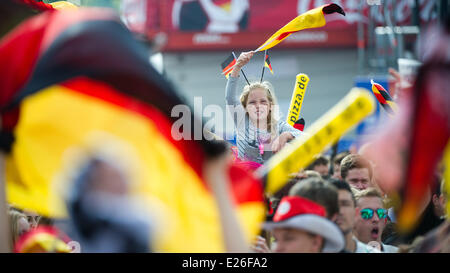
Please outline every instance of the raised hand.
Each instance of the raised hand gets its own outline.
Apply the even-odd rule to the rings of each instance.
[[[291,133],[287,132],[284,132],[278,136],[272,143],[272,149],[273,153],[275,153],[282,149],[288,141],[294,138]]]
[[[245,52],[241,53],[237,61],[236,67],[237,66],[242,67],[248,63],[252,57],[253,57],[254,53],[253,51],[248,51],[250,52]]]
[[[260,236],[258,236],[256,241],[254,245],[251,246],[251,250],[257,253],[270,253],[272,252],[269,248],[267,244],[266,239]]]
[[[248,52],[245,52],[241,53],[236,62],[236,64],[231,74],[232,77],[238,77],[239,75],[239,73],[242,67],[248,63],[253,56],[254,54],[253,50]]]

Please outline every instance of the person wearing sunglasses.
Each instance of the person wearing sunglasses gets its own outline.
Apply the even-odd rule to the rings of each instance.
[[[387,215],[387,211],[383,206],[382,196],[375,188],[369,188],[359,192],[356,196],[356,217],[354,227],[354,233],[357,239],[362,242],[371,246],[379,247],[381,251],[389,253],[394,253],[398,252],[398,248],[394,246],[383,244],[381,240],[381,235],[386,225],[388,219]]]

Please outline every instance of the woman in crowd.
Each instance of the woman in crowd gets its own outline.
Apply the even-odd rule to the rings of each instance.
[[[254,54],[253,52],[244,52],[239,57],[234,68],[229,77],[226,88],[226,102],[233,117],[236,129],[236,141],[238,149],[238,157],[243,160],[248,161],[253,161],[262,164],[274,153],[278,152],[289,141],[299,136],[301,132],[281,120],[277,120],[277,114],[278,107],[273,88],[269,82],[253,82],[245,86],[239,97],[237,87],[240,71],[244,65],[248,63]]]

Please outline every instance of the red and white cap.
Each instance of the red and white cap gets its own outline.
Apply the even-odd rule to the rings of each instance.
[[[303,230],[323,237],[325,242],[322,252],[333,253],[341,251],[345,246],[344,236],[337,225],[325,217],[326,213],[325,209],[318,204],[308,199],[297,196],[287,196],[281,200],[273,218],[273,222],[266,222],[264,225],[264,229],[269,230],[276,228],[293,228]]]

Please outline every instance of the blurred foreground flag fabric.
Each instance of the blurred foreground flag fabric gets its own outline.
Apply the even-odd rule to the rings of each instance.
[[[345,16],[345,12],[339,5],[335,4],[328,4],[308,11],[296,17],[283,27],[274,34],[257,49],[254,51],[260,51],[267,50],[277,45],[291,34],[305,29],[316,28],[320,27],[325,26],[326,22],[325,18],[325,14],[331,14],[336,12],[341,14]]]
[[[1,148],[7,152],[5,177],[8,202],[20,208],[31,210],[49,217],[65,217],[67,213],[61,191],[70,187],[58,178],[67,163],[67,155],[71,149],[81,146],[93,137],[105,136],[105,140],[113,139],[121,145],[129,147],[135,161],[132,192],[141,197],[158,200],[165,208],[168,235],[160,240],[153,250],[164,252],[223,252],[224,248],[216,203],[203,177],[203,165],[208,159],[225,152],[225,145],[205,140],[193,140],[194,129],[202,121],[194,116],[193,111],[189,112],[192,127],[187,138],[181,138],[181,133],[172,132],[172,125],[179,117],[170,117],[174,106],[187,104],[176,92],[169,82],[158,73],[148,62],[148,50],[136,41],[131,34],[115,15],[106,10],[81,8],[77,10],[50,12],[45,12],[22,23],[0,42],[0,62],[11,64],[0,68],[0,103],[3,126],[0,136]],[[264,214],[261,183],[237,166],[232,166],[229,173],[237,211],[249,240],[258,233]]]
[[[52,5],[43,2],[39,2],[35,0],[19,0],[16,2],[21,3],[28,5],[31,9],[39,11],[43,11],[52,10],[54,9]]]
[[[40,1],[34,0],[17,0],[17,2],[22,3],[28,5],[31,9],[39,11],[59,10],[66,9],[71,9],[73,10],[78,8],[79,7],[70,2],[66,1],[57,1],[50,3],[38,2]]]

